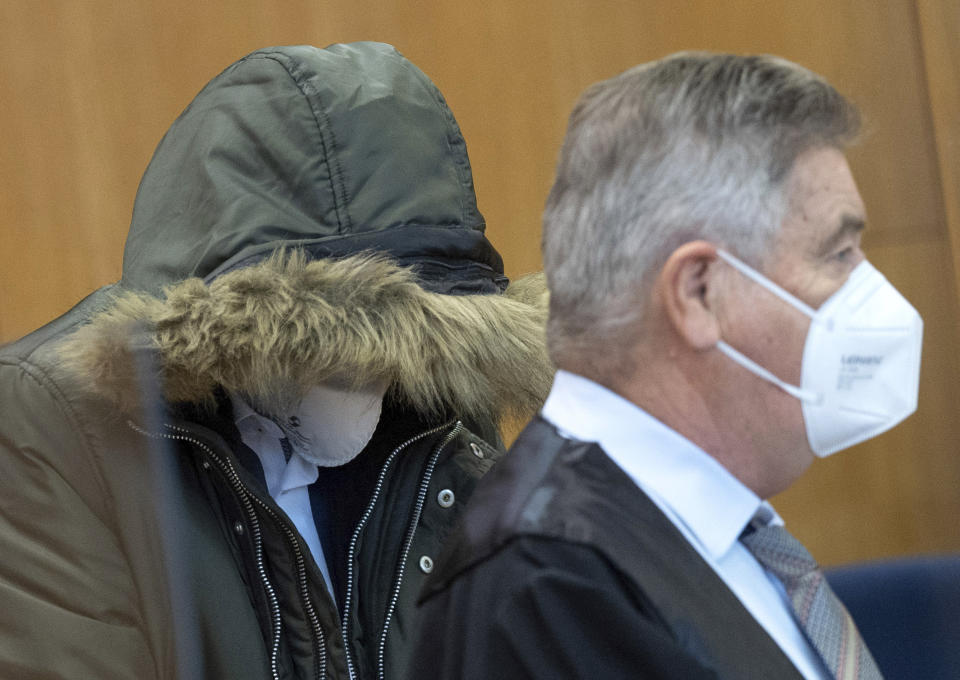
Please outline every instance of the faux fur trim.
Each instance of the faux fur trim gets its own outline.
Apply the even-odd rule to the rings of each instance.
[[[189,279],[166,289],[164,301],[138,292],[119,295],[112,306],[66,339],[59,352],[65,369],[122,411],[131,412],[140,401],[132,350],[132,334],[145,327],[159,360],[164,396],[171,402],[211,403],[217,385],[245,396],[257,407],[278,414],[296,405],[311,386],[331,380],[360,385],[386,377],[395,394],[426,415],[449,409],[460,415],[498,419],[504,415],[527,417],[540,407],[549,389],[553,370],[545,348],[546,290],[542,274],[531,275],[511,285],[504,295],[446,296],[425,291],[416,284],[414,274],[377,255],[359,255],[337,260],[308,261],[302,254],[275,255],[262,263],[221,276],[208,285],[199,279]]]

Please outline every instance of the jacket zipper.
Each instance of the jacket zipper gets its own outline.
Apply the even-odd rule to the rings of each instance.
[[[254,495],[253,500],[281,526],[289,542],[294,549],[300,597],[313,629],[315,652],[314,673],[316,680],[321,680],[326,674],[326,653],[325,636],[323,632],[311,598],[310,598],[304,557],[295,535],[286,522],[258,498]]]
[[[272,627],[271,656],[271,675],[274,680],[279,680],[279,653],[282,625],[279,602],[274,588],[268,577],[263,554],[260,524],[253,506],[254,501],[282,527],[288,540],[294,549],[301,599],[313,628],[316,654],[314,672],[317,679],[323,678],[326,671],[326,654],[325,639],[310,598],[306,578],[306,572],[302,552],[291,529],[275,512],[245,486],[230,461],[222,459],[210,446],[193,436],[188,429],[165,423],[165,427],[181,434],[153,433],[144,430],[128,421],[131,428],[148,437],[185,441],[203,449],[217,465],[226,476],[234,491],[243,503],[254,538],[256,566],[259,577],[268,597]]]
[[[450,427],[453,421],[442,425],[419,434],[407,440],[394,449],[383,464],[372,497],[354,531],[350,542],[348,556],[347,589],[345,597],[345,603],[341,621],[341,626],[348,672],[350,680],[355,680],[356,675],[350,641],[350,613],[353,594],[354,572],[354,559],[359,538],[377,503],[389,469],[399,453],[412,444],[420,440]],[[431,474],[437,455],[436,453],[428,466]],[[457,428],[463,427],[460,422],[456,421]],[[445,440],[443,446],[449,441]],[[416,514],[418,520],[419,510]]]
[[[422,512],[436,463],[442,451],[459,433],[463,428],[462,421],[457,421],[454,427],[434,451],[424,472],[419,489],[413,517],[408,528],[405,542],[398,567],[389,606],[386,613],[378,651],[378,680],[385,680],[385,655],[387,638],[392,617],[399,599],[400,589],[409,553]]]

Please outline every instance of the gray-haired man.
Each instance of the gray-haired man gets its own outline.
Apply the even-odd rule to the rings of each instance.
[[[417,677],[458,678],[880,678],[879,672],[846,612],[826,586],[814,562],[764,499],[787,488],[814,460],[873,436],[898,423],[916,408],[922,322],[916,312],[866,260],[859,244],[866,213],[843,153],[859,129],[856,109],[819,76],[779,58],[684,53],[637,67],[588,89],[574,110],[544,219],[544,258],[551,294],[549,344],[559,372],[541,415],[523,433],[509,456],[482,484],[462,526],[424,590],[425,616],[414,668]]]

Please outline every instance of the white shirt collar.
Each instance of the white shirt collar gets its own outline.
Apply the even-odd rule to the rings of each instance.
[[[249,418],[254,418],[258,425],[263,421],[263,425],[266,431],[271,435],[280,438],[284,436],[282,429],[272,420],[264,417],[247,404],[247,402],[236,394],[229,393],[235,425],[239,428],[243,422]]]
[[[555,425],[565,437],[598,443],[612,460],[677,523],[681,524],[708,554],[717,559],[726,554],[759,509],[776,523],[783,523],[771,507],[737,479],[709,454],[635,405],[609,390],[583,377],[564,371],[557,371],[551,392],[542,409],[543,417]]]
[[[282,429],[272,420],[262,415],[253,409],[240,397],[231,393],[229,397],[232,403],[234,420],[243,440],[259,458],[263,469],[268,491],[274,499],[284,492],[311,484],[319,477],[318,467],[298,454],[295,449],[288,462],[285,458],[279,441],[286,436]]]

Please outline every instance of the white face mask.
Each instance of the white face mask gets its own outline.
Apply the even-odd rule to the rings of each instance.
[[[289,414],[282,427],[295,450],[309,461],[321,467],[333,467],[342,465],[354,459],[370,441],[380,418],[383,399],[388,386],[386,382],[377,382],[359,389],[348,389],[328,384],[319,385],[308,392],[296,410]]]
[[[875,436],[895,426],[917,409],[922,331],[922,318],[905,298],[866,259],[854,269],[845,283],[816,311],[729,253],[718,249],[718,256],[749,278],[811,318],[802,360],[800,388],[785,382],[722,341],[716,347],[737,363],[801,400],[808,441],[815,454],[824,457]]]

